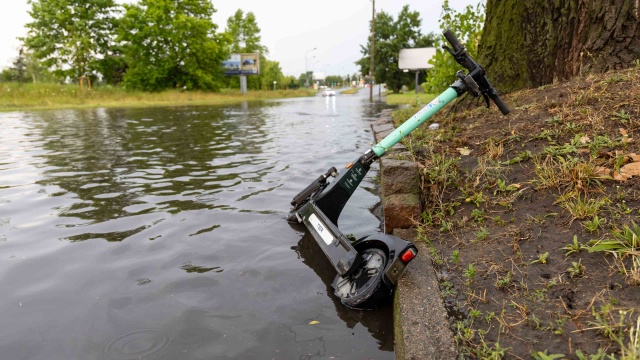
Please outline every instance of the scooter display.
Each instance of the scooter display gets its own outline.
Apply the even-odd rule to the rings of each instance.
[[[352,242],[338,229],[338,219],[344,207],[369,170],[372,164],[396,144],[449,103],[459,96],[468,93],[475,97],[482,95],[488,108],[490,98],[505,116],[510,110],[487,79],[483,68],[470,57],[466,50],[451,31],[447,30],[442,33],[452,48],[443,46],[467,72],[458,71],[456,80],[450,87],[374,146],[345,166],[345,170],[340,172],[334,167],[330,168],[294,197],[291,203],[292,209],[287,220],[304,224],[333,266],[337,273],[332,285],[335,294],[346,307],[363,310],[374,309],[384,305],[391,299],[399,278],[407,266],[418,253],[417,247],[410,242],[394,236],[382,233],[369,235]]]

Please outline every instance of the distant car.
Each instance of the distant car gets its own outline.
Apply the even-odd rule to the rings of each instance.
[[[322,96],[324,97],[329,96],[335,96],[335,91],[333,89],[329,88],[325,88],[322,92]]]

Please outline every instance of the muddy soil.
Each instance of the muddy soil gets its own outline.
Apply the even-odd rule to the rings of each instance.
[[[436,116],[434,120],[442,126],[435,132],[420,128],[405,140],[421,170],[424,213],[419,228],[422,240],[430,243],[432,260],[436,266],[443,298],[450,311],[450,322],[461,352],[467,358],[541,359],[598,359],[608,357],[630,359],[640,355],[637,330],[640,312],[640,238],[640,179],[640,67],[628,70],[582,77],[566,82],[506,95],[504,99],[513,111],[505,117],[493,106],[489,109],[483,107],[484,103],[467,99]],[[394,122],[401,123],[404,110],[394,114]]]

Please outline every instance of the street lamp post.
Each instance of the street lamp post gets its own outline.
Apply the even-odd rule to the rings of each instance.
[[[374,101],[373,100],[373,78],[374,60],[375,26],[375,0],[371,0],[372,2],[372,14],[371,33],[370,56],[370,67],[369,71],[370,87],[370,102]]]
[[[273,81],[274,86],[274,90],[275,92],[276,88],[277,81]]]
[[[309,86],[308,73],[308,54],[310,51],[314,51],[318,48],[314,48],[305,51],[305,86],[307,87]]]

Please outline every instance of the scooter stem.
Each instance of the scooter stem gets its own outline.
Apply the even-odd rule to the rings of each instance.
[[[378,158],[383,155],[396,144],[422,124],[446,105],[460,95],[460,90],[455,89],[453,86],[447,89],[405,122],[373,147],[372,150]]]

